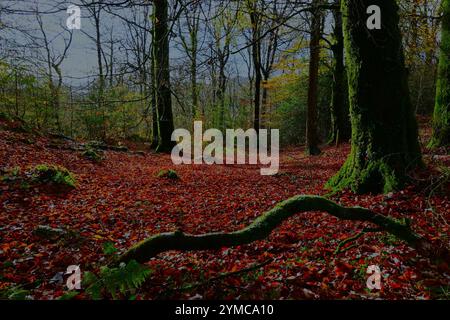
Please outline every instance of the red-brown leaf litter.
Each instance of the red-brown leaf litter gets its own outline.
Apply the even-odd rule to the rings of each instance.
[[[64,285],[50,280],[59,272],[64,272],[69,265],[80,265],[81,271],[95,271],[108,260],[102,249],[105,242],[112,242],[120,252],[148,236],[162,232],[179,230],[193,234],[241,229],[278,202],[300,194],[325,195],[323,185],[342,165],[350,149],[349,145],[325,147],[319,157],[305,157],[302,147],[282,150],[280,172],[273,176],[261,176],[258,165],[192,165],[174,166],[169,156],[146,151],[142,153],[105,151],[103,161],[97,163],[86,159],[79,152],[68,148],[73,142],[32,133],[19,132],[3,121],[0,131],[0,168],[5,171],[19,166],[22,172],[40,163],[62,165],[75,174],[78,182],[78,188],[64,192],[34,185],[27,187],[4,181],[0,185],[0,289],[20,284],[36,299],[56,299],[64,293]],[[449,298],[449,261],[432,261],[420,256],[404,243],[385,233],[368,233],[353,242],[356,246],[340,254],[333,253],[339,242],[358,233],[367,225],[363,223],[343,222],[325,213],[311,212],[293,216],[275,230],[268,239],[237,247],[208,251],[162,253],[147,263],[154,271],[136,295],[137,299],[167,299],[184,298],[229,299],[423,299]],[[414,184],[402,191],[385,195],[357,195],[347,192],[331,195],[332,199],[347,206],[357,205],[397,218],[409,218],[414,231],[432,240],[439,239],[448,244],[450,203],[447,184],[433,187],[439,176],[438,166],[449,167],[449,156],[425,154],[428,169],[414,173]],[[73,236],[58,240],[42,238],[34,232],[39,225],[70,230]],[[366,285],[368,265],[378,265],[382,271],[382,290],[369,290]],[[270,263],[251,271],[216,279],[220,274],[244,269],[269,259]],[[162,169],[175,169],[180,179],[157,177]],[[77,299],[88,299],[82,290]]]

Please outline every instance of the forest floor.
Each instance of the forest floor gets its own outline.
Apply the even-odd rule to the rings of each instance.
[[[241,229],[278,202],[299,194],[324,195],[323,185],[343,165],[350,146],[324,147],[322,155],[315,157],[305,157],[302,147],[282,150],[280,172],[274,176],[261,176],[258,165],[191,165],[173,166],[169,155],[108,151],[104,152],[104,160],[98,163],[85,159],[80,152],[68,149],[75,142],[18,130],[17,125],[3,120],[0,124],[0,169],[5,173],[18,166],[24,171],[33,166],[44,163],[61,165],[75,173],[78,181],[78,188],[65,192],[57,192],[51,188],[18,185],[4,179],[0,184],[0,289],[20,285],[35,299],[56,299],[64,293],[64,285],[51,280],[59,272],[64,272],[69,265],[80,265],[82,271],[97,270],[107,260],[102,247],[110,241],[121,252],[137,242],[156,233],[179,230],[194,234]],[[265,240],[246,245],[218,250],[190,252],[165,252],[147,263],[154,271],[137,293],[137,299],[173,299],[177,298],[234,299],[450,299],[450,274],[448,261],[431,261],[418,255],[413,249],[385,233],[367,234],[355,241],[356,246],[340,254],[333,253],[339,242],[361,231],[366,224],[355,222],[343,222],[324,213],[312,212],[297,215],[287,220]],[[447,154],[433,155],[424,150],[428,169],[414,174],[416,183],[402,191],[385,195],[356,195],[346,192],[333,195],[332,199],[347,206],[358,205],[393,217],[410,219],[413,230],[430,239],[440,239],[449,244],[450,199],[448,178],[443,184],[441,168],[449,168],[450,158]],[[74,236],[58,240],[43,238],[34,232],[39,225],[68,229]],[[369,290],[366,286],[368,265],[378,265],[382,272],[382,290]],[[180,178],[175,180],[156,176],[163,169],[175,169]],[[264,266],[247,272],[238,271],[268,261]],[[426,140],[429,130],[425,125],[422,139]],[[82,292],[77,298],[88,298]],[[221,278],[221,273],[234,273]]]

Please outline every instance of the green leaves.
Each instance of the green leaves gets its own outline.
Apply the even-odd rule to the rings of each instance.
[[[107,242],[103,244],[103,252],[104,254],[109,256],[114,254],[118,251],[117,249],[112,242]]]
[[[122,264],[118,267],[111,268],[107,266],[101,267],[100,272],[98,276],[91,272],[85,272],[83,280],[83,285],[86,286],[86,293],[91,296],[92,299],[97,300],[102,299],[103,293],[111,295],[113,299],[119,299],[119,294],[123,296],[126,295],[143,284],[146,278],[151,274],[151,270],[147,267],[140,264],[133,260],[126,264]]]
[[[8,288],[1,290],[0,291],[0,300],[4,299],[11,300],[29,300],[28,296],[30,295],[30,291],[28,290],[23,289],[22,286],[18,285],[20,286],[12,286]]]

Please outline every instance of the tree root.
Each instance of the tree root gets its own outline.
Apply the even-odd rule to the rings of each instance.
[[[346,239],[345,239],[339,243],[334,253],[336,255],[343,253],[357,246],[358,245],[354,244],[345,248],[343,248],[346,244],[355,241],[367,233],[372,232],[380,232],[384,230],[380,229],[365,228],[360,232],[353,236]]]
[[[266,212],[244,229],[228,233],[220,232],[197,235],[186,234],[180,231],[157,234],[136,244],[118,258],[118,262],[126,262],[133,260],[143,263],[163,252],[173,250],[189,251],[194,250],[209,250],[246,244],[267,238],[273,230],[288,218],[302,212],[320,211],[328,213],[342,220],[359,221],[368,222],[406,242],[411,247],[416,249],[421,254],[427,256],[448,256],[448,251],[445,247],[437,252],[433,252],[431,243],[413,232],[408,224],[403,224],[393,219],[360,207],[347,208],[320,196],[296,196],[278,204],[272,209]]]

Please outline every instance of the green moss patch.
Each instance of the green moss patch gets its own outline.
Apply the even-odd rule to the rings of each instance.
[[[33,182],[48,184],[63,185],[72,188],[76,188],[77,184],[76,176],[71,172],[64,167],[55,165],[39,164],[29,171],[29,174]]]
[[[162,170],[158,172],[157,177],[162,178],[167,178],[175,180],[177,180],[179,179],[179,175],[178,174],[175,170],[170,169],[168,170]]]

